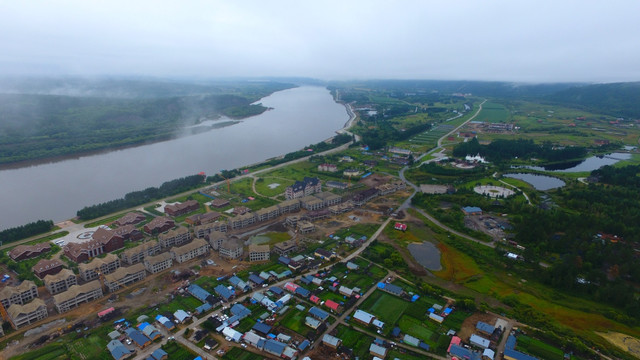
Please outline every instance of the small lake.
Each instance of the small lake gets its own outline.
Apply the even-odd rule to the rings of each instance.
[[[553,164],[542,166],[519,166],[519,168],[524,168],[541,171],[546,171],[570,173],[577,172],[590,172],[607,165],[612,165],[623,160],[627,160],[631,158],[631,154],[627,153],[613,153],[609,154],[592,156],[584,160]]]
[[[433,243],[424,241],[422,244],[417,243],[413,243],[408,245],[407,247],[411,254],[418,263],[427,269],[431,271],[438,271],[442,269],[440,261],[440,251]]]
[[[562,187],[567,184],[562,180],[554,177],[542,175],[525,173],[516,173],[514,174],[504,174],[505,177],[513,178],[521,180],[526,182],[530,184],[537,190],[549,190]]]

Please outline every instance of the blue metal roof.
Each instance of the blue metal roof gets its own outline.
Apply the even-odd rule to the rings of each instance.
[[[280,342],[275,340],[269,339],[265,342],[264,349],[264,350],[275,355],[280,356],[284,350],[286,346],[286,344]]]
[[[226,300],[227,300],[233,296],[233,293],[227,288],[223,285],[219,284],[221,285],[216,286],[214,289],[215,292]]]
[[[506,342],[505,349],[509,349],[511,350],[515,349],[516,345],[516,337],[512,335],[509,335]]]
[[[201,313],[203,313],[211,309],[212,307],[212,305],[208,303],[204,303],[204,304],[198,307],[197,307],[195,311],[200,314]]]
[[[280,256],[278,260],[280,262],[284,264],[284,265],[288,265],[291,261],[291,259],[288,259],[290,258],[284,256]]]
[[[303,297],[308,297],[310,295],[310,291],[304,288],[300,287],[298,287],[297,289],[296,287],[295,293],[301,295]]]
[[[254,330],[263,334],[267,334],[271,331],[272,327],[271,326],[264,323],[257,323],[251,328]]]
[[[112,340],[107,346],[108,349],[111,354],[114,358],[114,359],[119,360],[123,357],[128,355],[131,354],[131,351],[123,345],[120,341],[116,340]]]
[[[313,307],[309,309],[309,314],[319,319],[324,321],[325,320],[329,317],[329,314],[326,312],[316,307]]]
[[[284,291],[280,288],[276,286],[272,286],[274,287],[270,287],[270,291],[277,295],[280,295],[284,293]]]
[[[233,285],[236,286],[243,280],[236,276],[232,276],[228,281]]]
[[[158,348],[150,355],[157,360],[159,360],[164,356],[169,354],[160,348]]]
[[[134,330],[129,333],[128,335],[138,346],[142,347],[146,345],[150,340],[150,339],[145,336],[140,332],[134,329]]]
[[[249,276],[248,280],[256,284],[260,285],[264,283],[264,279],[263,279],[257,275],[253,274],[249,275]]]
[[[232,314],[242,319],[251,314],[251,311],[242,305],[240,304],[236,304],[232,306],[230,310]]]
[[[471,351],[461,346],[457,345],[452,345],[449,350],[450,355],[454,355],[464,359],[473,360],[480,360],[481,358],[481,354],[477,352]],[[505,350],[505,354],[506,356],[506,352]]]
[[[298,349],[301,351],[304,351],[310,344],[310,342],[306,339],[298,345]]]
[[[504,354],[505,358],[507,356],[517,360],[538,360],[537,358],[511,349],[506,349],[504,350]]]
[[[192,295],[198,299],[203,302],[206,302],[206,298],[210,295],[212,295],[207,291],[205,290],[201,287],[195,284],[191,284],[187,289],[188,292]]]
[[[402,330],[398,327],[395,327],[392,331],[392,336],[397,337],[400,335],[401,331]]]
[[[400,295],[403,293],[403,289],[401,287],[391,284],[387,284],[382,288],[388,292],[392,293],[396,295]]]
[[[464,212],[471,213],[478,212],[482,212],[482,209],[478,207],[468,206],[462,208]]]
[[[427,351],[431,350],[430,349],[430,346],[422,341],[419,343],[419,347]]]
[[[484,332],[488,334],[492,334],[495,329],[494,327],[488,324],[481,321],[478,321],[476,325],[476,329],[477,329]]]

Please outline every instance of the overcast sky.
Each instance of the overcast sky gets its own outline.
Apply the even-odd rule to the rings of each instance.
[[[167,77],[194,76],[212,77],[303,76],[330,80],[371,78],[497,80],[537,82],[577,81],[597,82],[640,81],[640,0],[593,1],[554,0],[462,1],[348,1],[214,1],[131,1],[36,1],[0,0],[0,74],[93,75],[137,75]]]

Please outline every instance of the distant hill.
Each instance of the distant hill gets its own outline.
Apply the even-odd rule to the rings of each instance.
[[[553,94],[544,96],[544,99],[553,103],[580,107],[594,112],[601,113],[628,118],[640,118],[640,82],[628,82],[626,83],[620,83],[598,84],[573,87],[559,91]]]

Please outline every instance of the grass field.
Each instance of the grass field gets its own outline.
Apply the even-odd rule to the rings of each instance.
[[[55,343],[45,346],[40,349],[22,354],[12,358],[12,359],[23,360],[49,360],[68,359],[67,349],[65,345],[61,343]]]
[[[478,116],[473,121],[479,121],[493,123],[507,122],[510,116],[509,111],[503,106],[505,105],[489,102],[487,102],[483,105],[482,110]]]
[[[172,313],[180,309],[193,312],[199,306],[203,303],[191,296],[186,296],[184,297],[180,296],[176,296],[172,301],[167,304],[161,305],[159,308],[158,313],[161,313],[169,311]]]
[[[256,191],[260,194],[269,197],[278,195],[285,192],[286,188],[294,183],[294,180],[282,178],[270,177],[260,177],[256,182]],[[271,184],[279,184],[277,187],[273,188],[270,187]]]
[[[291,309],[279,322],[280,324],[299,334],[304,336],[311,329],[305,325],[306,312],[297,310],[298,309]]]
[[[355,356],[359,356],[361,358],[369,358],[369,348],[374,339],[367,335],[357,331],[341,325],[337,327],[337,337],[341,339],[343,346],[353,349]]]
[[[435,342],[431,340],[435,333],[435,332],[428,328],[423,325],[421,321],[407,315],[403,315],[399,320],[398,325],[403,333],[411,335],[428,343],[432,346],[435,346]]]
[[[541,341],[527,336],[518,336],[517,341],[517,346],[516,350],[522,351],[536,356],[546,360],[562,360],[564,357],[564,352],[557,348]]]
[[[385,329],[391,329],[409,305],[408,302],[389,294],[383,292],[379,290],[376,290],[361,304],[360,309],[375,315],[380,320],[386,323]]]

